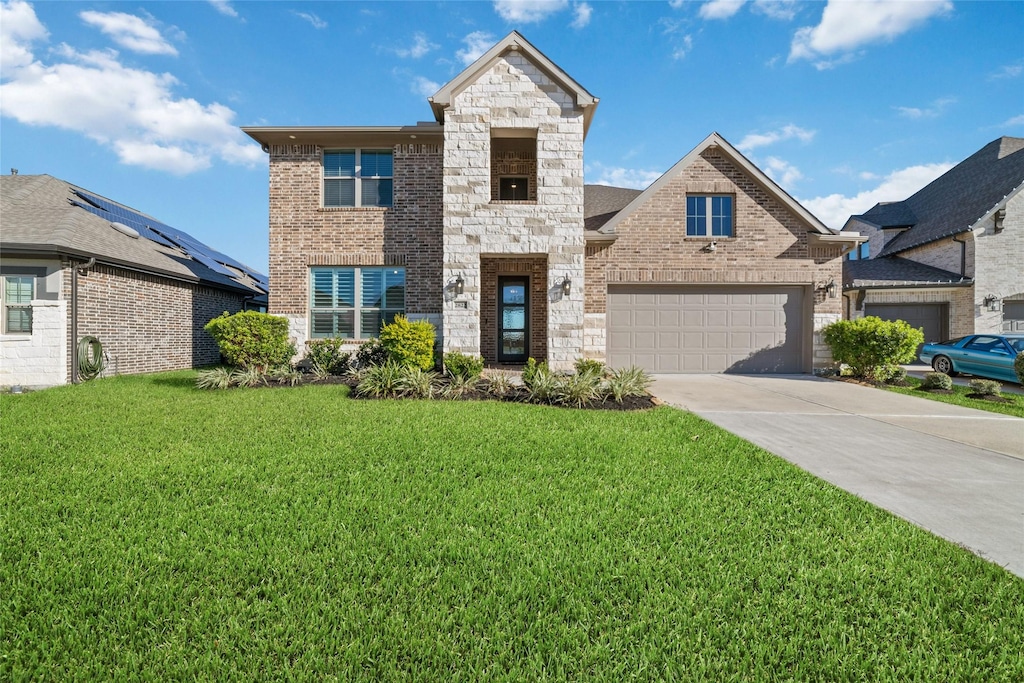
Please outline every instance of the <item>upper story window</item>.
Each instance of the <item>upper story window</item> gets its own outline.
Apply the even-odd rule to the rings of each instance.
[[[688,195],[686,199],[687,212],[686,217],[686,236],[705,237],[733,237],[733,197],[729,195]]]
[[[35,277],[24,275],[7,275],[0,278],[3,293],[2,328],[4,334],[32,334],[32,313],[31,302],[34,297]]]
[[[870,250],[869,242],[864,242],[856,247],[855,249],[848,253],[847,260],[863,260],[869,258]]]
[[[325,150],[323,154],[323,207],[389,207],[393,205],[393,150],[349,149],[347,150]]]
[[[510,201],[535,202],[537,198],[537,129],[504,129],[496,128],[491,130],[491,201]]]
[[[502,177],[499,182],[499,200],[529,200],[529,179],[526,177]]]
[[[405,313],[405,268],[382,267],[345,267],[341,268],[312,268],[310,275],[310,288],[311,338],[338,337],[352,339],[369,339],[378,335],[383,324],[393,321],[395,316]]]

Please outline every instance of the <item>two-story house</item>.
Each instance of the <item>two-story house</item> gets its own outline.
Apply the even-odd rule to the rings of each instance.
[[[270,155],[270,312],[287,317],[300,348],[308,339],[337,335],[357,342],[375,336],[382,322],[399,313],[436,324],[444,350],[482,355],[489,364],[521,363],[530,357],[547,360],[554,369],[567,369],[581,356],[603,359],[615,366],[638,365],[655,372],[809,372],[829,359],[815,332],[840,315],[841,256],[860,239],[828,229],[720,136],[712,133],[646,191],[584,185],[584,142],[599,100],[515,31],[504,38],[430,98],[434,121],[395,127],[245,127]]]
[[[878,204],[866,213],[850,217],[844,227],[869,237],[844,263],[844,314],[849,318],[871,315],[889,319],[903,319],[924,330],[926,341],[938,341],[970,334],[1024,330],[1024,193],[1024,138],[1002,137],[990,143],[905,200]]]

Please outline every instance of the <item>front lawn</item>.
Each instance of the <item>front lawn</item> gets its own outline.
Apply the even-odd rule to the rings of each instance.
[[[667,408],[635,413],[597,412],[491,402],[355,401],[342,386],[204,392],[193,389],[194,372],[110,379],[19,396],[0,395],[0,680],[44,680],[482,680],[1024,680],[1024,580],[886,513],[687,413]]]
[[[946,394],[920,390],[921,379],[910,377],[906,379],[908,386],[902,387],[886,385],[885,388],[895,392],[929,399],[961,406],[1024,418],[1024,395],[1005,393],[1000,397],[1005,401],[1000,402],[971,397],[972,389],[968,386],[953,385],[951,394]]]

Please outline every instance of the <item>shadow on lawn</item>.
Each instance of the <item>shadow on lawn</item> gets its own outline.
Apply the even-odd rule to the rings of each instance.
[[[157,377],[153,379],[153,383],[160,386],[172,387],[176,388],[197,390],[195,377]]]

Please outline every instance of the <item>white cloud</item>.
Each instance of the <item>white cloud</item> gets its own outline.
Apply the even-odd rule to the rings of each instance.
[[[177,56],[178,52],[160,33],[156,28],[141,18],[133,15],[120,12],[103,13],[94,11],[82,11],[79,16],[85,23],[97,27],[117,44],[132,51],[144,54],[164,54]]]
[[[988,80],[1010,79],[1019,77],[1024,71],[1024,65],[1019,64],[1003,65],[995,72],[988,77]]]
[[[942,114],[949,105],[957,102],[956,98],[950,97],[947,97],[936,100],[927,107],[922,108],[898,106],[894,107],[902,116],[912,119],[933,118],[937,117]]]
[[[226,16],[236,18],[239,16],[236,10],[231,6],[231,2],[228,0],[208,0],[209,3],[220,13]]]
[[[411,84],[412,91],[417,94],[427,97],[431,97],[440,89],[441,85],[438,83],[421,76],[415,76]]]
[[[692,48],[693,44],[693,40],[691,35],[684,35],[680,44],[677,45],[673,51],[672,58],[677,60],[685,58]]]
[[[704,19],[726,19],[731,17],[737,13],[742,7],[746,0],[708,0],[699,8],[699,16]],[[672,7],[678,7],[678,4]]]
[[[490,49],[496,41],[493,35],[484,31],[476,31],[469,34],[462,39],[467,48],[457,51],[456,55],[464,64],[468,65],[475,61]]]
[[[850,216],[863,214],[879,202],[899,201],[907,198],[954,166],[950,163],[938,163],[913,166],[892,172],[876,187],[849,197],[839,194],[800,200],[798,201],[828,226],[837,229],[842,227]]]
[[[856,2],[841,0],[829,0],[823,12],[821,21],[817,26],[798,28],[791,44],[789,63],[800,59],[817,60],[839,53],[847,53],[839,59],[850,58],[850,53],[863,46],[878,41],[891,40],[923,23],[934,16],[949,12],[952,8],[952,0],[860,0]],[[820,68],[827,68],[841,62],[825,60],[815,64]]]
[[[787,21],[791,20],[795,17],[797,9],[797,0],[755,0],[754,5],[755,11],[777,20]]]
[[[1001,124],[1003,127],[1024,126],[1024,114],[1022,114],[1011,118]]]
[[[46,35],[44,29],[24,30],[35,25],[22,13],[19,22],[8,24],[6,10],[15,8],[4,6],[4,50],[20,56],[20,60],[5,72],[0,94],[3,104],[2,115],[31,126],[52,126],[76,132],[113,149],[123,163],[179,174],[187,174],[210,166],[214,159],[249,165],[263,162],[265,158],[257,145],[250,143],[234,122],[235,112],[218,102],[204,105],[194,99],[177,97],[173,91],[179,84],[174,75],[129,68],[121,63],[115,50],[79,52],[64,43],[53,51],[57,61],[48,65],[34,59],[30,42]],[[30,8],[31,20],[38,21]]]
[[[594,162],[585,168],[586,175],[592,177],[596,174],[597,178],[587,181],[593,184],[640,189],[645,189],[664,174],[663,172],[619,167],[611,167],[605,166],[599,162]]]
[[[328,27],[328,23],[320,18],[319,16],[313,13],[303,12],[292,10],[292,13],[296,16],[308,22],[316,29],[320,30]]]
[[[38,40],[45,40],[48,36],[48,32],[38,20],[31,6],[26,2],[15,0],[0,4],[0,75],[6,77],[10,73],[33,62],[31,44]]]
[[[414,34],[413,43],[409,48],[397,48],[393,51],[400,57],[418,59],[424,56],[434,49],[438,48],[438,45],[430,42],[422,32],[418,32]]]
[[[803,175],[798,168],[787,162],[776,157],[768,157],[762,165],[767,175],[777,182],[784,188],[788,188],[799,180],[803,178]]]
[[[593,10],[592,6],[586,2],[581,2],[574,5],[574,19],[571,25],[572,28],[581,29],[587,26],[590,22]]]
[[[567,8],[569,4],[568,0],[495,0],[493,9],[508,23],[537,23],[544,20],[550,16]]]
[[[737,146],[740,151],[747,152],[756,148],[795,138],[805,143],[809,142],[816,136],[816,131],[804,129],[793,124],[789,124],[777,130],[764,133],[751,133],[745,136]]]

